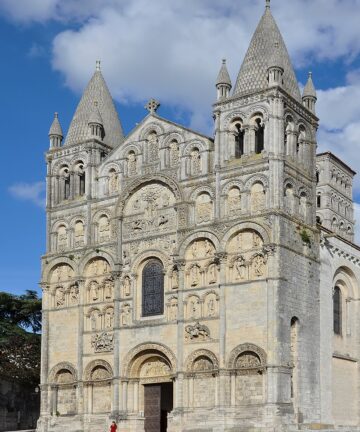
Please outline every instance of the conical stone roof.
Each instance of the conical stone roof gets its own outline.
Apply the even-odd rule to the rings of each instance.
[[[226,84],[227,85],[232,86],[231,79],[226,65],[226,61],[224,58],[222,61],[222,65],[220,70],[216,81],[216,85]]]
[[[63,132],[58,118],[58,114],[59,113],[55,112],[53,121],[49,131],[49,136],[54,135],[60,136],[63,137]]]
[[[309,76],[303,92],[303,97],[312,97],[316,98],[317,96],[316,91],[312,78],[312,74],[313,73],[309,72]]]
[[[279,29],[273,17],[268,5],[254,34],[242,65],[239,73],[237,79],[233,94],[236,95],[241,95],[268,88],[267,76],[269,67],[274,65],[274,58],[282,64],[278,64],[284,69],[284,83],[283,87],[289,94],[300,102],[301,96],[299,88],[292,64],[285,44]],[[277,51],[274,57],[274,50]]]
[[[97,101],[95,101],[93,105],[92,111],[88,120],[88,124],[97,124],[103,126],[103,121],[99,110]]]
[[[70,125],[64,146],[78,144],[89,138],[88,129],[89,120],[94,112],[94,102],[97,101],[97,107],[103,126],[105,134],[103,142],[113,147],[118,146],[124,137],[121,124],[111,96],[105,81],[99,68],[98,67],[87,86],[82,96]]]

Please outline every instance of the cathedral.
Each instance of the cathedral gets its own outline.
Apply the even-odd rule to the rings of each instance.
[[[214,87],[214,136],[208,137],[157,115],[159,103],[152,98],[146,106],[149,114],[125,137],[119,117],[101,71],[99,63],[80,100],[65,138],[57,114],[49,130],[50,148],[47,154],[47,250],[42,259],[43,320],[41,366],[41,410],[37,432],[104,432],[114,420],[120,432],[289,432],[301,430],[360,431],[360,248],[354,244],[354,220],[352,190],[354,171],[331,152],[316,154],[317,140],[316,91],[310,74],[302,95],[287,50],[267,0],[265,11],[254,34],[233,87],[224,59]]]

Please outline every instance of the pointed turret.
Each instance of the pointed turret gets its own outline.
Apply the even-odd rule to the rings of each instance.
[[[219,72],[216,82],[217,94],[217,99],[219,100],[228,97],[230,93],[230,91],[232,87],[231,79],[226,65],[226,61],[224,58],[222,61],[222,65]]]
[[[268,79],[269,87],[276,86],[283,86],[283,79],[284,71],[283,60],[280,54],[279,43],[275,42],[273,49],[273,53],[272,54],[269,62],[268,75]]]
[[[265,12],[262,17],[254,34],[237,78],[236,84],[234,90],[234,95],[244,95],[258,91],[264,90],[268,88],[268,76],[269,68],[273,66],[280,66],[283,70],[283,89],[300,102],[301,96],[299,88],[292,64],[285,44],[279,29],[272,15],[270,7],[270,1],[267,0]],[[274,58],[281,60],[281,64],[274,65]],[[274,57],[274,50],[278,51]]]
[[[309,72],[308,80],[305,86],[302,99],[303,101],[303,105],[312,112],[315,113],[315,107],[317,99],[317,96],[315,87],[312,78],[312,72]]]
[[[96,62],[96,69],[82,96],[70,125],[68,133],[65,141],[65,145],[69,145],[78,144],[89,138],[89,120],[94,110],[94,101],[97,101],[98,105],[97,108],[103,123],[103,139],[104,143],[112,147],[118,146],[123,140],[124,136],[121,124],[113,101],[100,69],[100,62]]]
[[[96,138],[100,140],[102,140],[104,135],[104,131],[103,122],[100,112],[98,108],[98,102],[96,101],[95,100],[92,111],[89,117],[88,123],[89,129],[89,133],[92,138]]]
[[[50,144],[50,148],[56,148],[60,147],[62,142],[63,136],[61,125],[58,118],[58,114],[59,113],[55,112],[53,121],[49,131]]]

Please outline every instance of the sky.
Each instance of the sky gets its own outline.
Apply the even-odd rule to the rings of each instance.
[[[19,294],[28,289],[37,289],[40,278],[40,256],[45,253],[45,220],[44,201],[46,168],[44,155],[48,148],[48,131],[55,111],[59,112],[62,128],[66,131],[83,90],[94,71],[96,60],[101,60],[103,74],[114,98],[125,132],[129,132],[146,114],[143,106],[152,96],[161,102],[160,115],[205,133],[212,134],[211,106],[216,96],[214,84],[222,58],[226,58],[231,77],[234,82],[253,33],[264,10],[265,0],[81,0],[0,0],[0,66],[2,175],[0,185],[2,240],[0,267],[0,290]],[[282,33],[291,56],[300,86],[304,85],[311,69],[318,94],[317,113],[320,118],[318,137],[318,151],[332,151],[357,171],[360,163],[360,0],[271,0],[271,8]],[[360,173],[354,182],[355,216],[360,221]],[[360,228],[355,238],[360,244]]]

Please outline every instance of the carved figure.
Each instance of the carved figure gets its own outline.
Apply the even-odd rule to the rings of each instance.
[[[195,265],[191,267],[190,276],[191,282],[191,286],[195,286],[199,285],[200,281],[199,269],[197,265]]]
[[[156,132],[151,132],[148,136],[148,145],[149,157],[149,161],[153,161],[157,159],[158,159],[159,154],[159,150],[158,139]]]
[[[204,242],[204,246],[205,256],[207,257],[211,255],[213,251],[213,247],[210,241],[206,239]]]
[[[246,268],[245,261],[243,257],[239,257],[235,262],[236,278],[238,280],[244,280],[246,277]]]
[[[56,289],[55,301],[56,307],[60,307],[65,305],[65,292],[63,287],[60,287]]]
[[[96,331],[97,330],[99,326],[98,327],[98,322],[99,314],[97,310],[93,310],[90,315],[90,319],[91,329],[92,331]]]
[[[216,283],[217,279],[217,268],[216,264],[211,264],[208,269],[208,282],[209,284],[213,284]]]
[[[159,359],[150,359],[142,366],[141,371],[141,376],[146,377],[151,377],[164,376],[169,375],[171,371],[169,366],[163,361]]]
[[[256,354],[250,352],[241,353],[236,362],[236,367],[240,369],[256,368],[261,366],[261,363],[259,359],[256,355]]]
[[[207,194],[202,194],[197,198],[196,209],[196,214],[197,222],[201,223],[210,221],[212,218],[212,211],[213,205],[210,196]]]
[[[137,173],[137,162],[135,153],[132,150],[128,155],[128,174],[129,176],[136,175]]]
[[[128,296],[130,296],[131,292],[131,282],[129,276],[126,276],[123,281],[123,292],[125,297]]]
[[[191,174],[193,175],[197,175],[201,173],[201,157],[200,153],[198,149],[193,149],[191,152]]]
[[[114,193],[118,191],[118,174],[115,170],[111,170],[110,172],[109,181],[109,192],[110,194]]]
[[[169,320],[172,321],[176,320],[177,319],[177,315],[178,307],[177,301],[176,299],[172,299],[169,306]]]
[[[68,235],[65,226],[60,226],[58,230],[57,239],[58,237],[58,250],[63,250],[67,248],[68,244]]]
[[[236,214],[237,211],[240,210],[241,206],[241,197],[239,189],[235,187],[235,188],[230,189],[228,196],[227,205],[228,203],[228,213],[231,215]]]
[[[170,166],[173,167],[177,166],[179,162],[179,149],[178,144],[176,141],[172,141],[170,144]]]
[[[251,191],[251,208],[254,212],[263,210],[265,207],[265,193],[263,185],[260,183],[256,183],[252,186]]]
[[[264,257],[261,255],[256,255],[254,259],[253,260],[253,265],[254,275],[258,277],[262,276],[264,274],[264,270],[265,262]]]
[[[216,313],[216,311],[215,302],[213,298],[210,298],[207,303],[207,315],[210,317],[214,316]]]
[[[91,300],[94,301],[98,300],[99,298],[99,290],[98,283],[96,281],[92,281],[90,284],[90,292]]]
[[[76,247],[84,245],[84,224],[80,221],[78,222],[76,222],[75,227],[74,233],[75,237],[75,245]]]
[[[112,308],[108,308],[106,311],[105,318],[105,327],[108,328],[112,328],[113,326],[113,319],[114,313]]]
[[[203,356],[195,360],[195,361],[192,368],[194,372],[201,372],[210,371],[214,369],[214,366],[211,360]]]
[[[192,243],[191,250],[192,256],[193,258],[197,258],[198,254],[198,241],[197,243],[196,241]]]
[[[105,299],[111,299],[112,297],[113,287],[114,285],[112,280],[106,280],[104,284],[104,295]]]
[[[110,238],[110,225],[109,220],[107,216],[104,216],[100,218],[99,223],[99,241],[101,242],[108,241]]]
[[[173,289],[177,289],[179,285],[179,273],[177,269],[175,267],[172,272],[172,287]]]
[[[72,285],[70,289],[70,303],[73,304],[73,305],[78,303],[79,290],[78,289],[77,285]]]
[[[121,318],[121,325],[124,326],[128,326],[130,323],[130,316],[131,312],[130,305],[127,304],[126,303],[122,309]]]
[[[193,318],[195,319],[199,317],[200,307],[199,301],[197,298],[193,298],[190,300],[189,307],[189,318]]]

